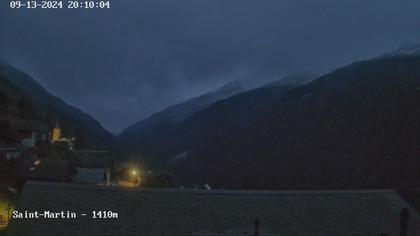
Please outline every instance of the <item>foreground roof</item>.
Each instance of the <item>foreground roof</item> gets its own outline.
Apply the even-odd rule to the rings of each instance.
[[[7,235],[140,235],[144,236],[155,235],[253,235],[255,218],[260,218],[260,236],[288,235],[301,236],[334,235],[364,235],[369,236],[382,234],[398,235],[400,209],[408,206],[393,190],[333,191],[248,191],[155,189],[123,189],[115,187],[91,186],[29,182],[25,187],[17,207],[21,211],[46,211],[72,211],[80,214],[85,212],[88,216],[75,219],[13,219]],[[118,213],[118,219],[90,219],[90,213],[95,210],[106,210]],[[420,217],[411,209],[409,235],[418,235],[420,228]]]

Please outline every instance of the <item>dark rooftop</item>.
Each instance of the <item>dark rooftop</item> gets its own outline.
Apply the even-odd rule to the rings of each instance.
[[[105,169],[97,168],[99,169],[89,168],[77,168],[77,174],[76,174],[74,179],[77,183],[90,184],[98,184],[104,182],[104,175]]]
[[[9,235],[133,235],[149,236],[154,235],[253,235],[255,218],[260,218],[260,236],[283,235],[307,236],[328,235],[370,236],[385,233],[398,236],[399,228],[399,217],[401,208],[408,206],[393,190],[316,191],[266,191],[196,190],[121,188],[115,187],[91,186],[29,182],[25,187],[17,207],[21,211],[27,210],[73,211],[79,214],[84,212],[89,216],[75,219],[26,219],[13,219],[9,231]],[[89,214],[95,210],[109,210],[118,213],[119,219],[90,219]],[[409,235],[418,235],[420,228],[420,218],[412,209],[409,227]]]
[[[45,124],[44,124],[38,120],[19,119],[7,117],[0,117],[0,121],[8,121],[13,128],[17,130],[30,131],[35,131],[44,133],[48,133],[50,131],[47,125]]]
[[[43,159],[42,159],[38,159],[30,162],[25,167],[24,178],[31,180],[54,181],[62,182],[66,181],[68,177],[72,174],[71,162],[68,160]]]
[[[110,167],[112,161],[112,157],[108,151],[104,151],[84,150],[79,150],[75,152],[75,158],[78,160],[79,164],[78,166],[88,168],[106,168]]]

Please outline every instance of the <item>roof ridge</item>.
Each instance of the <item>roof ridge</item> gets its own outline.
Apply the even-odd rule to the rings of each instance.
[[[28,181],[25,187],[36,186],[52,187],[63,188],[74,188],[94,190],[109,191],[130,191],[150,193],[163,193],[186,194],[209,194],[232,195],[253,195],[257,194],[272,195],[318,195],[341,194],[371,194],[396,193],[393,189],[351,189],[319,190],[238,190],[234,189],[218,190],[196,190],[188,189],[166,188],[128,188],[116,186],[108,186],[92,185],[84,184],[62,183],[45,182],[35,181]]]

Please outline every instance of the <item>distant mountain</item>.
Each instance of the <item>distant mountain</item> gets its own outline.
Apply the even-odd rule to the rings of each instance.
[[[145,161],[153,163],[161,167],[171,162],[188,157],[195,150],[201,147],[224,139],[229,136],[242,132],[262,117],[266,116],[267,110],[287,93],[291,89],[302,83],[306,83],[316,77],[308,75],[295,74],[261,87],[237,94],[233,96],[215,102],[196,112],[189,117],[182,121],[172,123],[171,125],[161,126],[146,134],[140,138],[132,138],[130,143],[126,147],[126,155],[140,157]]]
[[[286,85],[293,85],[297,86],[304,85],[311,82],[312,81],[318,77],[318,75],[317,74],[301,73],[295,73],[293,74],[287,75],[280,79],[270,83],[263,86],[261,87],[268,87]]]
[[[169,163],[170,169],[184,182],[193,181],[234,188],[269,188],[286,189],[341,188],[390,188],[406,191],[420,188],[420,176],[418,168],[420,162],[420,56],[396,56],[354,63],[323,76],[309,84],[291,89],[269,106],[264,115],[249,123],[244,128],[195,145],[177,159]],[[183,138],[182,134],[190,134],[191,125],[196,124],[204,124],[198,132],[202,136],[212,132],[218,125],[213,116],[203,115],[211,109],[216,110],[221,104],[215,105],[186,120],[176,134]],[[165,155],[174,156],[176,151]],[[245,118],[248,113],[241,113]],[[167,135],[164,140],[171,140]],[[219,112],[218,117],[224,117]]]
[[[155,135],[163,130],[172,128],[194,114],[210,106],[215,103],[252,89],[253,85],[250,85],[249,82],[238,79],[230,82],[216,90],[194,98],[189,99],[185,102],[172,106],[145,119],[130,126],[123,131],[118,138],[120,144],[126,147],[138,147],[138,144],[144,139]],[[276,87],[282,85],[287,85],[286,87],[294,86],[304,84],[309,82],[317,76],[310,74],[301,74],[295,73],[284,77],[281,79],[268,84],[262,87]]]
[[[238,80],[235,80],[214,91],[205,94],[198,97],[192,98],[182,103],[170,107],[126,128],[119,136],[120,143],[127,145],[131,144],[136,145],[136,141],[152,133],[156,130],[161,128],[170,126],[175,123],[182,121],[196,112],[205,108],[217,101],[227,98],[244,91],[245,89]]]
[[[233,96],[227,99],[219,101],[195,114],[174,126],[159,131],[138,142],[136,149],[137,156],[160,166],[166,165],[168,170],[174,173],[180,183],[207,183],[216,187],[264,189],[271,188],[282,189],[391,188],[404,192],[409,192],[420,188],[420,175],[418,169],[420,160],[420,57],[400,55],[357,62],[320,77],[312,82],[302,86],[266,86]]]
[[[382,55],[382,57],[386,57],[399,56],[397,55],[404,56],[415,55],[420,56],[420,43],[409,43],[389,53]]]
[[[11,99],[17,102],[23,98],[33,105],[37,111],[37,116],[41,117],[47,121],[51,125],[55,124],[58,119],[65,133],[70,136],[76,136],[83,140],[86,143],[87,147],[96,148],[105,148],[111,146],[114,139],[113,135],[104,129],[99,122],[86,113],[75,107],[69,105],[59,98],[51,94],[47,91],[28,75],[3,61],[0,60],[0,91]]]

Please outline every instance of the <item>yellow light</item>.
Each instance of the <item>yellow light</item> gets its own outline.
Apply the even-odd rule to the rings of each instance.
[[[136,171],[134,169],[132,172],[132,175],[136,175]]]
[[[14,206],[12,204],[1,201],[0,202],[0,215],[4,216],[3,217],[3,218],[0,222],[0,231],[4,230],[6,228],[10,221],[11,214],[14,210]]]
[[[56,127],[56,128],[53,129],[52,134],[52,138],[51,142],[53,143],[57,141],[61,138],[61,131],[60,129]]]

